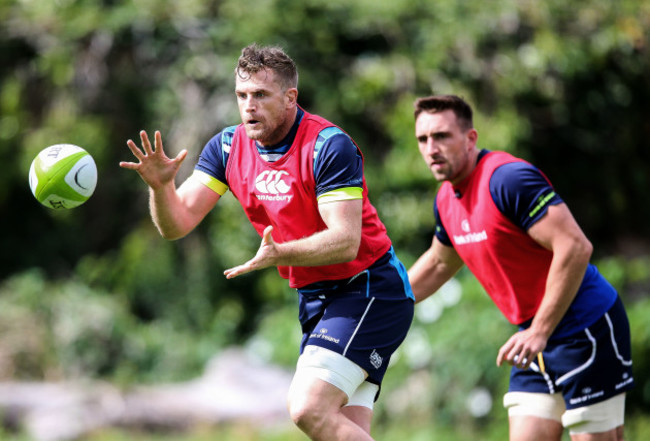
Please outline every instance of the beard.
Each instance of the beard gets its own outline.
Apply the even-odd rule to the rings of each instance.
[[[449,180],[453,174],[453,170],[452,166],[449,162],[445,162],[441,164],[431,164],[430,169],[435,179],[440,182],[442,181]]]
[[[270,131],[262,127],[251,127],[246,123],[245,128],[246,136],[252,140],[259,141],[264,141]]]
[[[286,118],[280,121],[276,121],[274,125],[269,125],[267,121],[263,122],[258,120],[258,122],[252,125],[248,123],[244,124],[245,131],[248,138],[257,142],[263,145],[273,145],[279,143],[285,137],[288,132],[286,129]]]

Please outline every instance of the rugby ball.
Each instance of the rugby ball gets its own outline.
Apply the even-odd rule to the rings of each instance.
[[[97,181],[97,169],[93,158],[87,151],[78,146],[70,144],[56,144],[43,149],[32,162],[29,173],[29,184],[34,197],[42,204],[53,209],[68,209],[76,207],[87,201],[94,192]]]

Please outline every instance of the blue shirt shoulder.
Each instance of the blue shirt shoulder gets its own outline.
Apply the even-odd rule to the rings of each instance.
[[[363,176],[363,164],[362,157],[357,147],[348,135],[336,127],[329,127],[320,132],[315,146],[314,157],[314,174],[316,185],[316,193],[317,197],[334,190],[343,188],[356,187],[362,188]]]
[[[231,126],[224,129],[208,141],[204,147],[195,166],[195,170],[201,171],[213,177],[227,186],[227,182],[225,174],[226,166],[230,151],[235,130],[238,126]]]
[[[514,162],[502,165],[495,170],[490,180],[490,192],[495,203],[501,212],[516,225],[526,231],[535,223],[544,216],[548,209],[548,206],[558,204],[563,202],[538,168],[528,163],[522,162]]]

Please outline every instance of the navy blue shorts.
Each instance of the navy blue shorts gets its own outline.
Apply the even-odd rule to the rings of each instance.
[[[414,300],[405,268],[395,256],[392,247],[387,253],[366,270],[349,279],[317,283],[298,289],[299,297],[299,319],[302,326],[303,336],[300,349],[301,354],[307,344],[325,348],[341,354],[365,370],[368,374],[367,381],[380,385],[392,354],[403,341],[412,322],[414,310]]]
[[[541,372],[536,360],[527,371],[514,367],[511,371],[509,392],[562,393],[568,410],[591,405],[608,399],[632,388],[634,381],[632,371],[630,332],[628,319],[621,299],[617,298],[614,304],[605,315],[595,323],[584,330],[570,336],[550,340],[542,354],[546,372]]]

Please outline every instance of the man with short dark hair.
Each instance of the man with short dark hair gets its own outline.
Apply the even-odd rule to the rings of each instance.
[[[512,367],[509,390],[503,400],[509,414],[511,441],[559,441],[566,426],[573,441],[623,441],[625,392],[633,386],[629,326],[625,310],[616,291],[589,262],[593,247],[546,177],[535,166],[504,152],[477,149],[478,132],[473,127],[471,106],[454,94],[420,98],[415,103],[415,133],[421,155],[440,186],[434,204],[436,227],[432,245],[408,271],[416,301],[421,301],[433,293],[466,264],[507,319],[520,328],[499,350],[496,364],[509,363]]]

